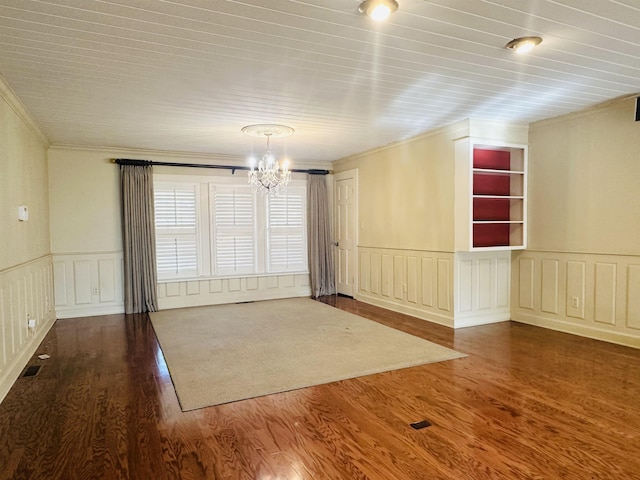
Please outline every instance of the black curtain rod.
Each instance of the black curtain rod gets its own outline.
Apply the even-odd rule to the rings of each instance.
[[[251,167],[243,166],[215,165],[209,164],[197,164],[173,162],[164,162],[144,160],[128,159],[115,159],[111,161],[119,165],[152,166],[163,166],[180,167],[197,168],[222,169],[231,170],[233,175],[236,170],[243,170],[248,171]],[[319,169],[289,169],[293,173],[305,173],[313,175],[326,175],[332,173],[331,171]]]

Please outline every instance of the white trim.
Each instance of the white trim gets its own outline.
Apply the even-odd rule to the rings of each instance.
[[[580,325],[572,322],[568,322],[554,317],[547,317],[543,315],[526,313],[519,311],[512,314],[512,320],[517,322],[581,336],[597,340],[604,341],[634,348],[640,348],[640,337],[624,333],[595,328],[587,325]]]
[[[396,303],[392,301],[385,301],[379,297],[359,293],[354,295],[354,299],[390,310],[396,312],[406,314],[427,321],[448,327],[454,328],[454,321],[452,311],[447,315],[430,312],[422,309]]]
[[[12,364],[8,370],[4,372],[0,381],[0,403],[2,402],[21,373],[31,358],[37,351],[49,331],[56,321],[56,312],[51,310],[45,318],[45,322],[40,325],[37,330],[35,335],[31,338],[26,347],[22,349],[19,355],[12,360]]]

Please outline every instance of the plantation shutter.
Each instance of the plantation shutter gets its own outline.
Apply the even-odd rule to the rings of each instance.
[[[268,197],[267,204],[268,252],[267,258],[269,273],[283,272],[304,271],[308,270],[306,238],[306,189],[302,187],[288,187],[286,192],[278,196]]]
[[[197,210],[199,193],[197,184],[180,184],[156,183],[154,187],[154,196],[156,239],[156,256],[158,280],[178,278],[193,277],[198,275],[198,261]]]
[[[249,186],[215,186],[213,190],[214,259],[216,275],[225,275],[248,274],[256,273],[256,248],[254,223],[255,219],[255,203],[253,189]]]

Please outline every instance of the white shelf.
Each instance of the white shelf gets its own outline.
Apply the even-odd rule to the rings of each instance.
[[[505,169],[491,169],[477,168],[473,168],[473,173],[481,174],[494,175],[523,175],[526,173],[522,171],[507,170]]]
[[[473,198],[476,199],[476,198],[481,199],[510,199],[523,200],[525,196],[517,195],[519,196],[507,195],[491,195],[477,194],[473,194]]]
[[[482,225],[480,224],[521,224],[525,223],[521,220],[474,220],[471,222],[475,225],[476,224]]]

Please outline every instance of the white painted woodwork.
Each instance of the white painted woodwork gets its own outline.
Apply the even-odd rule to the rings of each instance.
[[[511,253],[507,251],[483,251],[479,252],[457,252],[454,257],[455,265],[454,274],[455,307],[454,312],[454,327],[458,328],[505,321],[510,320],[510,305],[508,300],[505,304],[505,296],[509,298]]]
[[[434,258],[421,257],[421,271],[420,282],[422,286],[422,292],[421,304],[427,307],[434,307],[434,293],[433,295],[434,288],[437,282],[437,278],[434,282],[434,278],[436,274],[436,270],[434,268]]]
[[[120,313],[124,313],[123,288],[123,258],[121,252],[106,253],[98,252],[82,254],[53,254],[53,264],[55,299],[56,310],[58,318],[69,318]]]
[[[511,314],[513,320],[584,336],[640,348],[640,258],[636,256],[553,252],[529,250],[513,253],[512,271],[513,285],[512,290],[513,306]],[[532,284],[541,286],[535,290],[536,301],[526,300],[525,304],[516,300],[528,299],[532,293]],[[571,306],[574,298],[578,299],[579,306]]]
[[[541,263],[542,290],[541,301],[541,311],[549,313],[557,314],[559,306],[559,297],[558,293],[559,289],[559,261],[555,259],[544,259]]]
[[[519,271],[519,282],[520,288],[518,291],[519,294],[518,301],[519,308],[534,309],[534,261],[530,258],[523,257],[519,259],[520,263],[518,273]]]
[[[375,248],[359,247],[360,273],[370,278],[360,278],[356,299],[448,326],[453,326],[453,313],[450,306],[453,302],[451,296],[452,288],[451,281],[452,275],[453,255],[449,253],[407,250],[394,250]],[[362,265],[368,261],[369,265]],[[433,301],[439,299],[437,304]]]
[[[398,250],[364,247],[359,247],[360,273],[370,278],[361,278],[356,299],[456,328],[509,320],[510,299],[509,290],[511,272],[509,251],[456,253],[407,250]],[[380,282],[383,288],[376,288]]]
[[[567,315],[574,318],[585,319],[586,289],[586,262],[582,261],[569,260],[567,263],[567,284],[566,289],[567,293],[566,297]],[[575,299],[577,299],[577,305],[572,304]]]
[[[255,301],[296,297],[309,297],[311,293],[308,274],[286,274],[277,276],[264,276],[240,278],[227,278],[207,280],[158,283],[158,300],[160,310],[175,308]]]
[[[335,219],[336,223],[335,227],[337,248],[336,263],[336,285],[338,294],[353,296],[355,292],[356,273],[357,219],[357,170],[350,170],[334,175],[334,191]]]
[[[53,284],[53,269],[51,257],[48,255],[21,265],[0,271],[0,402],[3,399],[22,370],[41,342],[56,318],[53,302],[54,297]],[[36,325],[34,329],[29,329],[27,323],[28,319],[35,319]]]
[[[527,245],[527,181],[528,145],[512,143],[507,140],[494,139],[499,136],[495,132],[492,138],[484,138],[470,137],[460,138],[455,141],[455,246],[456,251],[517,250],[525,249]],[[490,150],[506,150],[510,152],[511,160],[511,170],[500,171],[500,174],[509,174],[511,187],[510,195],[515,197],[510,202],[510,234],[509,245],[503,246],[474,246],[473,239],[474,220],[473,213],[473,199],[483,197],[474,195],[474,173],[473,160],[475,147]],[[477,122],[473,122],[473,126],[477,126]]]
[[[393,295],[395,299],[400,300],[404,299],[404,292],[406,292],[406,280],[404,274],[404,262],[405,258],[404,255],[393,255]]]
[[[626,315],[625,322],[626,327],[636,330],[640,336],[640,265],[627,265],[627,270],[626,307],[625,311]]]
[[[595,262],[594,285],[594,321],[600,323],[615,325],[616,319],[616,270],[617,264]]]

